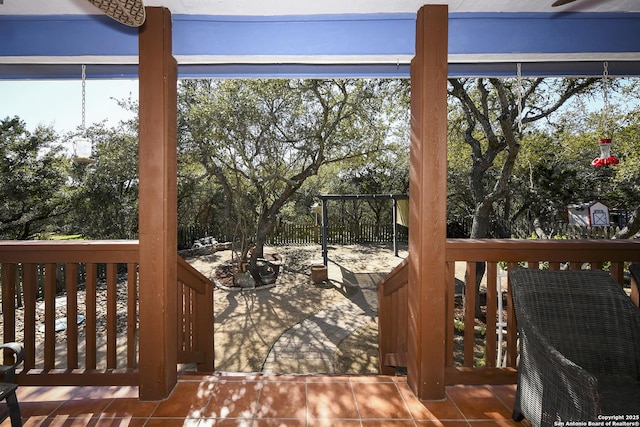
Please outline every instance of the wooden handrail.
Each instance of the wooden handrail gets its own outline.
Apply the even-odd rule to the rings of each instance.
[[[135,240],[99,240],[91,241],[85,240],[47,241],[6,241],[0,240],[0,263],[119,263],[138,262],[138,254],[139,242]]]
[[[213,287],[214,286],[213,282],[192,266],[182,258],[178,256],[178,267],[177,271],[178,281],[184,284],[195,291],[200,294],[205,294],[207,286]]]
[[[408,258],[405,258],[402,262],[395,267],[378,285],[378,286],[383,288],[383,294],[386,296],[390,295],[394,293],[407,284],[408,278]]]
[[[518,262],[533,259],[561,262],[584,262],[627,261],[640,260],[640,252],[632,254],[640,248],[640,241],[634,240],[597,240],[591,239],[569,240],[532,240],[510,239],[447,239],[446,246],[446,261],[464,261],[484,262],[488,261],[501,262]]]

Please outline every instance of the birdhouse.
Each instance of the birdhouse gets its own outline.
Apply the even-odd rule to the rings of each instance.
[[[585,203],[569,205],[567,208],[568,219],[569,225],[575,226],[594,227],[606,227],[610,226],[609,207],[605,204],[599,201],[593,201]]]

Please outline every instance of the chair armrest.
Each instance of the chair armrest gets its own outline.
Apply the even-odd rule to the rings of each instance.
[[[24,358],[24,349],[23,345],[17,342],[9,342],[7,343],[0,344],[0,350],[4,351],[9,350],[12,354],[13,352],[14,362],[12,365],[0,365],[0,375],[4,375],[4,382],[15,382],[15,371],[18,366],[23,362]]]

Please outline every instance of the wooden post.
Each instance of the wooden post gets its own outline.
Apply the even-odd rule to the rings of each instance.
[[[139,269],[139,337],[140,349],[139,354],[140,400],[159,400],[168,396],[177,382],[177,333],[176,329],[177,313],[177,81],[177,64],[172,56],[171,17],[169,9],[149,6],[146,10],[146,21],[139,31],[139,237],[140,244]]]
[[[445,365],[446,307],[445,279],[447,144],[447,83],[448,39],[448,7],[444,5],[426,5],[419,10],[417,18],[416,53],[411,65],[411,116],[409,262],[408,283],[409,301],[408,350],[408,384],[419,399],[443,399],[445,394],[444,369]]]
[[[327,199],[322,199],[322,252],[323,262],[324,266],[328,266],[328,218]]]

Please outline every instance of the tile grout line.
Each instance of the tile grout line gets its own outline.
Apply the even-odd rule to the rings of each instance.
[[[410,419],[413,423],[414,427],[418,426],[417,425],[416,420],[413,413],[409,407],[403,394],[400,390],[398,386],[398,382],[394,381],[393,384],[395,387],[396,391],[400,397],[403,403],[406,410],[410,417]]]
[[[305,427],[309,427],[309,420],[310,416],[309,409],[309,401],[308,386],[308,382],[305,378],[304,385],[305,383]]]
[[[471,426],[471,424],[469,420],[458,405],[457,403],[450,394],[448,394],[445,386],[445,398],[450,400],[451,402],[455,407],[461,415],[463,417],[463,421],[469,426]]]
[[[494,390],[494,386],[488,386],[489,389],[492,393],[509,411],[513,412],[513,409],[502,399],[500,395],[497,394]],[[510,419],[513,421],[513,420],[511,417]]]
[[[257,422],[257,417],[258,409],[260,405],[260,401],[264,387],[264,383],[261,379],[257,379],[259,380],[256,380],[255,384],[260,386],[259,387],[258,392],[256,397],[254,406],[252,410],[251,416],[247,419],[252,422],[250,423],[254,426]]]
[[[349,377],[348,382],[352,395],[352,399],[353,397],[355,407],[359,422],[361,427],[363,426],[363,421],[362,416],[358,403],[353,385],[351,378],[350,379]]]

